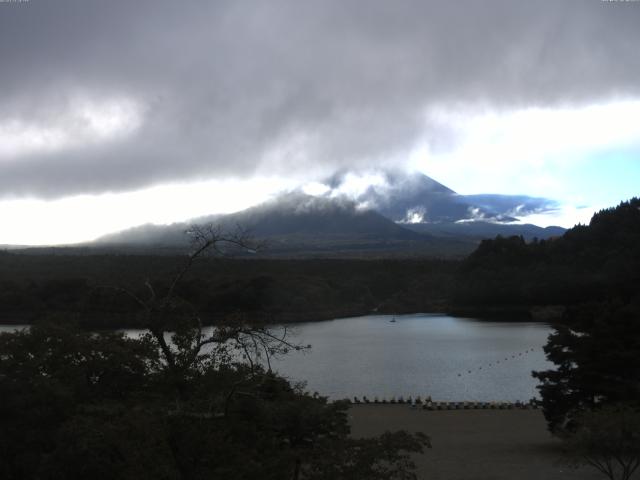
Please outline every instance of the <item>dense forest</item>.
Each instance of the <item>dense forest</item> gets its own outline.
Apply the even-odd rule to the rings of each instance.
[[[203,258],[193,267],[180,285],[178,293],[200,311],[205,322],[214,322],[221,316],[240,313],[250,319],[271,322],[310,321],[370,313],[374,311],[392,313],[444,310],[458,262],[426,259],[396,260],[290,260]],[[74,315],[86,327],[101,328],[139,325],[138,310],[134,302],[115,287],[128,289],[141,295],[146,294],[145,280],[149,280],[159,290],[166,288],[170,278],[184,264],[186,256],[101,255],[97,256],[53,255],[31,255],[4,253],[0,255],[0,323],[30,323],[51,314]]]
[[[640,199],[635,198],[616,207],[600,211],[594,215],[589,225],[577,225],[562,236],[554,239],[527,242],[521,237],[497,238],[483,241],[475,252],[470,255],[461,265],[452,295],[452,304],[461,307],[474,307],[480,310],[484,307],[517,307],[539,305],[577,305],[587,301],[602,301],[615,297],[626,303],[638,292],[640,284]]]

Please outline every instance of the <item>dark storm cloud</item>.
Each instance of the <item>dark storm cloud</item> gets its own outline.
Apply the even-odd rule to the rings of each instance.
[[[32,0],[26,3],[0,3],[0,133],[4,125],[42,126],[73,132],[78,126],[72,110],[78,95],[98,103],[116,98],[130,99],[140,107],[141,124],[133,134],[98,143],[87,142],[53,151],[34,151],[0,158],[0,195],[62,196],[73,193],[129,189],[171,180],[263,174],[327,174],[338,168],[379,165],[402,156],[422,134],[438,149],[451,142],[441,125],[424,125],[424,108],[473,102],[492,108],[590,103],[618,96],[640,96],[640,57],[636,51],[640,40],[640,3],[585,0],[520,2],[510,1],[363,1],[175,2],[162,1]]]

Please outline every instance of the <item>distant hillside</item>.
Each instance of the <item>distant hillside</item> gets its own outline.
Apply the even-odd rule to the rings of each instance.
[[[185,247],[188,243],[185,233],[189,224],[182,222],[169,225],[161,225],[147,224],[135,227],[101,237],[94,242],[92,242],[92,246],[123,245],[158,247]]]
[[[95,243],[120,243],[160,245],[184,245],[188,240],[184,234],[191,223],[216,223],[227,229],[232,229],[239,225],[258,238],[289,236],[309,236],[318,240],[326,236],[363,237],[380,240],[421,240],[425,237],[401,227],[378,213],[370,210],[357,210],[355,203],[342,199],[333,199],[311,196],[296,192],[284,195],[266,203],[234,214],[199,218],[190,222],[178,223],[167,226],[145,225],[102,237]]]
[[[467,237],[477,240],[478,242],[483,239],[493,238],[499,235],[504,237],[515,236],[522,236],[525,240],[530,241],[534,239],[547,239],[561,236],[567,231],[564,228],[555,226],[545,228],[530,224],[517,224],[495,223],[476,221],[471,222],[445,223],[427,223],[405,224],[405,228],[421,233],[426,233],[438,237],[452,237],[456,238]]]
[[[167,226],[146,225],[103,237],[92,244],[92,248],[109,251],[115,248],[140,253],[140,248],[146,246],[156,252],[187,248],[189,239],[185,232],[192,223],[214,223],[231,232],[239,226],[248,232],[250,236],[267,245],[260,255],[311,256],[378,256],[395,255],[459,256],[469,254],[475,247],[475,242],[439,239],[407,229],[372,210],[359,209],[354,202],[341,198],[314,197],[298,192],[292,192],[252,208],[230,215],[200,218],[188,223],[178,223]]]
[[[640,199],[636,198],[615,207],[600,211],[594,215],[588,226],[579,225],[569,230],[560,238],[527,243],[521,237],[499,238],[483,241],[478,248],[463,264],[458,280],[454,297],[456,305],[567,305],[585,302],[616,298],[626,302],[640,292]]]

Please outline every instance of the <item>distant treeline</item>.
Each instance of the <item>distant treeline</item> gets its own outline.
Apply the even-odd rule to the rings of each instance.
[[[395,313],[445,310],[458,262],[439,260],[255,260],[206,258],[195,264],[179,287],[179,295],[194,305],[205,322],[212,322],[224,316],[241,315],[250,320],[277,322],[312,321],[375,312]],[[144,283],[148,280],[158,292],[169,287],[170,280],[185,262],[185,257],[114,255],[84,256],[46,255],[31,256],[2,253],[0,257],[0,322],[9,323],[31,322],[54,315],[74,316],[83,325],[94,328],[133,327],[140,325],[139,306],[118,288],[124,288],[143,298],[150,294]]]
[[[569,230],[561,237],[553,239],[527,242],[521,237],[498,238],[483,241],[475,252],[462,263],[452,296],[452,304],[459,306],[471,306],[573,305],[616,298],[626,303],[640,291],[640,199],[635,198],[616,207],[600,211],[594,215],[589,225],[579,225]]]

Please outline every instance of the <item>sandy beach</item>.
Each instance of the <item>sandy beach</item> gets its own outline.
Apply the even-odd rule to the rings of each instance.
[[[563,479],[590,480],[603,479],[602,475],[593,469],[585,467],[577,469],[568,466],[561,461],[560,443],[549,435],[541,410],[475,410],[429,411],[410,407],[406,405],[353,405],[350,410],[350,420],[353,436],[364,437],[395,430],[421,431],[430,436],[433,447],[415,458],[418,469],[418,479],[423,480],[548,480]]]

